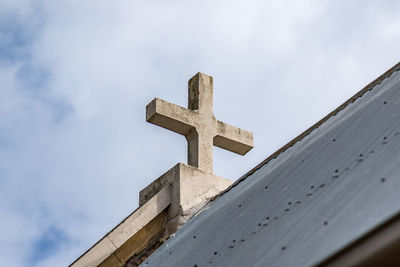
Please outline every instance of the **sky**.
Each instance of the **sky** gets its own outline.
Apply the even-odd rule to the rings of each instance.
[[[345,101],[400,60],[400,2],[395,0],[372,1],[316,0],[181,1],[91,0],[82,1],[26,0],[0,0],[0,266],[67,266],[137,207],[139,191],[179,162],[186,162],[187,145],[184,137],[145,122],[145,106],[155,97],[187,107],[187,81],[199,71],[214,76],[214,115],[220,120],[254,133],[254,148],[244,157],[218,148],[214,148],[214,173],[234,181]]]

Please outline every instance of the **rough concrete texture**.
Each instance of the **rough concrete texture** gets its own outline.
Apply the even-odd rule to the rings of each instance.
[[[213,197],[225,189],[232,184],[232,181],[206,172],[197,168],[181,163],[179,163],[140,192],[140,198],[139,202],[142,205],[146,204],[153,196],[158,194],[159,191],[166,187],[171,186],[171,205],[168,209],[167,228],[168,234],[172,234],[201,208]]]
[[[123,266],[128,267],[138,266],[149,255],[163,243],[165,234],[166,219],[167,217],[166,211],[163,211],[131,237],[121,246],[116,250],[105,260],[98,266],[101,267],[119,267]]]
[[[203,73],[198,73],[189,80],[188,88],[189,90],[188,109],[173,104],[157,98],[156,98],[146,106],[146,120],[149,122],[178,133],[184,135],[188,142],[188,164],[209,173],[213,173],[213,158],[212,154],[214,145],[242,155],[246,154],[253,146],[253,134],[249,132],[217,120],[213,113],[213,78]]]

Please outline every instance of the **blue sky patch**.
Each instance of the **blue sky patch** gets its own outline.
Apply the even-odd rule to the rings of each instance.
[[[29,56],[28,52],[26,48],[32,40],[32,32],[27,29],[26,26],[19,22],[15,16],[10,14],[0,18],[0,61],[15,61],[23,59]]]
[[[65,243],[69,242],[69,239],[65,233],[65,232],[55,226],[50,226],[41,236],[41,237],[34,242],[30,259],[30,262],[33,262],[35,264],[48,257],[55,254]]]

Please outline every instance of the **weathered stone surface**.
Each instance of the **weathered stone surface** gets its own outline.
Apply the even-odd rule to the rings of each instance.
[[[213,145],[243,155],[247,153],[253,146],[253,134],[249,132],[217,120],[213,113],[213,78],[203,73],[198,73],[189,80],[188,88],[189,90],[188,109],[173,104],[156,98],[146,106],[146,119],[147,121],[185,136],[188,142],[188,164],[209,173],[213,173]]]
[[[167,186],[171,186],[171,204],[168,210],[168,221],[167,225],[169,234],[173,233],[209,201],[213,197],[225,189],[232,184],[232,181],[206,172],[192,166],[181,163],[179,163],[140,192],[140,198],[139,202],[142,206],[161,190]]]
[[[106,235],[103,239],[102,239],[83,255],[76,261],[72,264],[69,266],[78,267],[93,267],[97,266],[108,257],[117,249],[108,238]]]
[[[147,251],[148,248],[157,247],[162,243],[165,232],[165,228],[166,220],[167,215],[165,211],[158,215],[145,226],[136,233],[131,237],[121,246],[115,251],[105,260],[98,266],[103,267],[113,267],[124,266],[127,261],[131,259],[131,262],[130,266],[138,266],[143,260],[142,253]],[[147,255],[143,255],[146,257]]]
[[[210,199],[233,183],[231,181],[208,173],[194,167],[181,163],[179,163],[140,192],[140,207],[110,232],[76,261],[71,266],[75,267],[88,266],[121,266],[133,255],[145,250],[151,245],[176,232],[176,230],[208,203]]]

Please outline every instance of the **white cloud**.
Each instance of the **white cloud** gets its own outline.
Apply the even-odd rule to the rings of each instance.
[[[0,3],[0,14],[8,14],[7,18],[20,24],[30,34],[22,48],[29,56],[13,59],[4,59],[0,65],[0,196],[0,214],[9,217],[1,222],[2,235],[6,237],[0,245],[1,251],[19,251],[21,261],[16,262],[14,253],[6,253],[0,260],[1,266],[24,266],[36,241],[53,225],[69,236],[60,249],[38,263],[39,266],[66,266],[137,206],[138,191],[180,161],[186,162],[186,143],[182,137],[144,122],[145,105],[156,96],[186,107],[187,81],[197,70],[214,75],[214,111],[218,119],[254,132],[256,147],[245,158],[215,148],[215,173],[234,180],[260,162],[275,150],[307,128],[398,61],[399,34],[397,30],[399,5],[390,1],[375,2],[317,1],[296,1],[202,1],[168,2],[111,1],[9,1]],[[45,74],[39,83],[31,83],[30,72]]]

